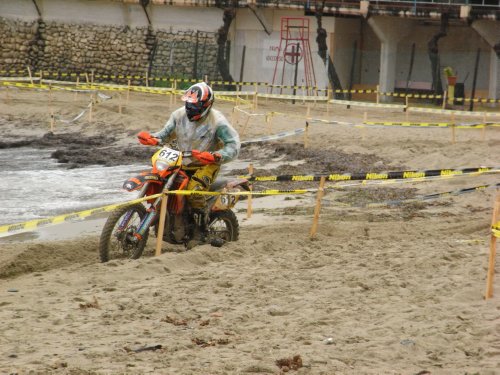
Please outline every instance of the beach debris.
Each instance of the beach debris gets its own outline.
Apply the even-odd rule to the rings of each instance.
[[[293,357],[289,358],[285,358],[276,360],[275,363],[278,366],[282,372],[287,372],[291,370],[297,370],[302,367],[303,367],[303,364],[302,359],[300,355],[294,355]]]
[[[162,349],[162,345],[158,344],[159,345],[147,346],[135,349],[132,350],[137,353],[139,352],[148,351],[155,351],[161,349]]]
[[[195,344],[201,347],[206,347],[220,345],[225,345],[229,344],[229,339],[225,338],[221,338],[217,339],[207,340],[199,338],[193,338],[191,341]]]
[[[88,308],[93,308],[100,309],[100,306],[98,301],[96,297],[94,296],[92,302],[88,302],[79,304],[79,308],[83,310],[90,309]]]
[[[160,321],[165,322],[178,326],[187,326],[188,322],[188,320],[186,319],[180,319],[172,317],[168,315]]]
[[[13,288],[11,288],[6,291],[8,292],[17,292],[20,290]]]
[[[66,361],[58,360],[51,365],[52,369],[65,368],[69,367],[68,366],[68,363]]]
[[[157,345],[147,346],[140,347],[135,349],[132,349],[128,347],[124,347],[124,350],[127,352],[132,352],[137,353],[145,351],[155,351],[161,349],[162,349],[162,345],[158,344]]]
[[[415,341],[414,341],[410,339],[404,339],[400,341],[400,344],[406,346],[414,346],[416,344]]]
[[[207,320],[202,320],[199,322],[199,326],[205,326],[209,325],[210,321],[209,319],[205,319]]]
[[[334,341],[332,337],[330,337],[326,338],[324,341],[323,339],[324,344],[329,345],[335,344],[334,343]]]

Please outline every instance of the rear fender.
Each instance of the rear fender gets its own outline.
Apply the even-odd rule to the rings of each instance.
[[[157,184],[163,184],[159,176],[148,171],[149,172],[142,172],[141,174],[131,178],[125,181],[122,188],[130,192],[138,190],[142,188],[146,183]]]
[[[222,194],[214,197],[212,201],[211,210],[214,211],[228,210],[234,207],[241,197],[242,196],[236,195],[226,195]],[[232,192],[251,191],[249,181],[245,179],[235,179],[227,182],[224,186],[219,189],[215,190],[216,191]]]

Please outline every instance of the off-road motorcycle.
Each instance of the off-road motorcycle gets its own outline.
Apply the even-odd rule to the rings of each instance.
[[[161,200],[161,196],[143,202],[118,208],[111,213],[104,226],[101,234],[99,248],[101,262],[106,262],[113,258],[124,257],[136,259],[141,256],[145,247],[151,230],[158,234]],[[191,161],[192,154],[188,151],[184,152],[171,148],[167,145],[164,145],[152,155],[152,169],[144,172],[124,182],[123,188],[129,192],[138,191],[140,198],[168,191],[179,190],[186,190],[190,177],[189,171],[183,168]],[[206,229],[202,241],[219,247],[225,242],[238,240],[239,234],[239,225],[235,213],[231,210],[238,201],[239,195],[211,195],[207,199]],[[163,234],[163,241],[172,244],[183,244],[187,247],[193,242],[197,228],[199,219],[190,207],[185,195],[173,195],[168,195],[166,216]],[[250,190],[248,180],[242,179],[229,180],[223,179],[218,179],[210,186],[210,191],[227,192]]]

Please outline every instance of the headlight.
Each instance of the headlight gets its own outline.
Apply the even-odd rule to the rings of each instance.
[[[169,165],[167,162],[161,160],[157,160],[155,164],[157,172],[158,171],[163,171],[167,169],[168,169]]]

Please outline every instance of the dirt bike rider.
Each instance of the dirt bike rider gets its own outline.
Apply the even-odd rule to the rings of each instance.
[[[241,146],[239,136],[237,132],[221,112],[212,108],[214,100],[214,94],[210,86],[204,82],[200,82],[189,87],[182,97],[185,105],[174,111],[170,116],[163,129],[158,132],[150,134],[144,131],[138,134],[139,142],[146,145],[158,145],[158,139],[163,141],[172,136],[176,136],[178,148],[183,151],[192,151],[193,160],[185,169],[188,173],[192,173],[187,189],[194,190],[208,191],[211,185],[215,180],[222,164],[237,158]],[[188,198],[197,227],[197,236],[203,241],[207,229],[208,215],[206,211],[206,199],[204,195],[192,194]]]

